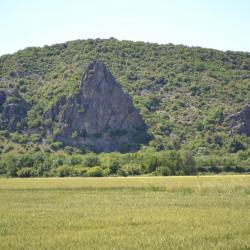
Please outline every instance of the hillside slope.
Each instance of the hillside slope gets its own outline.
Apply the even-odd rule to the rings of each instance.
[[[246,53],[229,51],[225,52],[197,47],[176,46],[171,44],[163,45],[142,42],[122,41],[112,39],[78,40],[56,45],[39,48],[28,48],[10,55],[0,56],[0,90],[7,93],[7,100],[10,107],[5,120],[6,124],[2,124],[3,143],[12,141],[27,145],[31,148],[41,145],[48,148],[52,145],[55,134],[45,137],[44,128],[47,124],[44,115],[56,102],[62,96],[70,96],[77,92],[82,75],[90,61],[97,59],[105,64],[117,80],[132,97],[135,105],[144,119],[153,138],[146,147],[161,150],[178,149],[182,148],[191,150],[197,155],[213,153],[232,153],[250,148],[249,137],[240,133],[230,125],[230,117],[237,112],[241,111],[250,100],[250,55]],[[2,113],[1,98],[6,98],[0,93],[0,108]],[[58,133],[57,127],[52,127],[53,133]],[[19,118],[22,111],[24,119]]]

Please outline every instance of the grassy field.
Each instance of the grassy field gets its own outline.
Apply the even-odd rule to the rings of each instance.
[[[75,178],[25,179],[0,179],[0,249],[121,249],[250,249],[250,176],[235,175],[233,176],[174,177],[96,178]]]

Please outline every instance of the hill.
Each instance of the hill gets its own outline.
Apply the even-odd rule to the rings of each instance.
[[[56,140],[56,136],[59,132],[57,124],[52,123],[52,133],[48,135],[44,131],[49,122],[43,117],[62,96],[71,96],[77,93],[82,76],[90,62],[97,59],[107,66],[123,89],[132,97],[135,106],[139,111],[148,128],[151,138],[148,144],[141,144],[141,151],[189,150],[197,157],[208,155],[224,156],[237,153],[244,160],[248,159],[250,142],[248,134],[243,131],[249,131],[249,122],[248,112],[244,112],[250,99],[250,57],[248,53],[228,51],[224,52],[216,50],[170,44],[162,45],[142,42],[122,41],[111,39],[80,40],[49,46],[28,48],[10,55],[0,56],[0,109],[1,113],[2,156],[9,151],[16,153],[34,151],[53,152],[65,150],[64,145]],[[76,149],[67,147],[66,151],[80,151]],[[8,103],[8,109],[4,110],[4,101]],[[90,150],[87,148],[81,148],[82,152]],[[247,115],[236,115],[242,112]],[[248,129],[238,129],[243,126]]]

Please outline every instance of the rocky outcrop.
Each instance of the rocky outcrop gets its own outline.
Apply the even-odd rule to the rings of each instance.
[[[16,90],[9,90],[8,92],[0,91],[0,129],[6,129],[10,131],[14,131],[17,129],[17,125],[18,123],[22,123],[26,115],[29,108],[29,104],[24,101]]]
[[[6,98],[6,93],[4,91],[0,91],[0,106],[1,106],[5,103],[7,96]]]
[[[230,125],[231,129],[235,130],[236,132],[240,134],[244,134],[248,136],[250,136],[250,103],[248,103],[242,110],[235,114],[234,114],[229,117]]]
[[[117,83],[112,75],[102,63],[95,61],[88,65],[87,70],[83,76],[80,85],[78,93],[67,98],[63,96],[45,113],[45,118],[58,123],[61,132],[56,134],[55,139],[61,141],[66,145],[71,145],[81,147],[87,147],[97,152],[124,151],[128,151],[135,150],[139,144],[147,140],[146,126],[139,113],[134,107],[131,97],[123,91],[121,85]]]

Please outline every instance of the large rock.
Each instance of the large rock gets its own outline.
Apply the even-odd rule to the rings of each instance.
[[[27,114],[28,108],[29,110],[29,104],[24,101],[16,90],[10,90],[6,92],[0,90],[0,108],[1,106],[0,113],[0,129],[6,129],[10,131],[15,131],[17,128],[17,124],[23,122]]]
[[[134,108],[131,97],[123,91],[121,85],[117,83],[112,75],[102,63],[95,61],[88,65],[87,70],[83,76],[80,83],[79,92],[67,98],[63,96],[55,103],[53,107],[46,112],[45,118],[50,119],[54,122],[58,122],[61,130],[61,134],[57,134],[56,139],[63,142],[66,145],[70,145],[82,147],[87,147],[95,151],[99,152],[103,151],[107,152],[112,151],[128,151],[135,150],[140,143],[146,142],[147,138],[146,127],[144,122],[136,109]]]
[[[236,132],[240,134],[244,134],[248,136],[250,136],[250,103],[248,103],[242,110],[237,113],[232,115],[229,117],[230,123],[231,128],[235,130]]]
[[[0,91],[0,106],[1,106],[5,103],[6,99],[6,93],[4,91]]]

